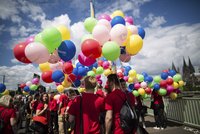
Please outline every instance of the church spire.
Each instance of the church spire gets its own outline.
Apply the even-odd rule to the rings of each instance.
[[[191,74],[195,72],[194,68],[192,64],[189,56],[188,55],[189,65],[190,72]]]
[[[173,62],[172,63],[172,70],[176,71],[177,72],[176,68]]]

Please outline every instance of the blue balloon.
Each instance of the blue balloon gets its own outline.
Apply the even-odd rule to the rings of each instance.
[[[165,80],[168,78],[168,73],[164,72],[161,73],[161,77],[164,81]]]
[[[138,28],[138,33],[141,38],[144,39],[145,35],[145,32],[143,28],[139,27]]]
[[[157,91],[160,89],[160,85],[156,83],[155,85],[154,83],[154,90]]]
[[[23,90],[26,92],[30,92],[30,90],[29,86],[25,86]]]
[[[66,40],[61,43],[61,44],[58,48],[58,54],[60,58],[64,61],[69,61],[74,57],[76,52],[76,48],[73,42],[69,40]]]
[[[128,66],[123,67],[126,69],[124,70],[128,72],[132,69],[130,68],[132,67]]]
[[[2,93],[6,90],[6,86],[2,83],[0,83],[0,93]]]
[[[128,71],[125,70],[124,72],[124,76],[128,76],[129,72],[128,74]]]
[[[85,76],[87,73],[87,71],[85,67],[79,67],[78,70],[78,75],[83,76]]]
[[[174,70],[169,70],[169,74],[172,78],[175,74],[176,76],[176,71]]]
[[[146,77],[149,75],[145,72],[142,72],[142,74],[145,78]]]
[[[153,77],[152,76],[148,76],[144,78],[144,81],[150,83],[153,81]]]
[[[108,61],[107,60],[105,57],[101,57],[100,60],[104,61]]]
[[[79,87],[81,85],[81,81],[78,79],[74,81],[72,85],[72,87]]]
[[[78,74],[78,68],[74,68],[72,72],[73,74],[77,76]]]
[[[98,63],[96,61],[92,66],[95,68],[99,67],[98,66]]]
[[[123,17],[119,16],[114,17],[111,21],[111,25],[112,27],[117,24],[121,24],[125,25],[125,21]]]
[[[58,83],[60,83],[64,81],[65,77],[63,72],[59,70],[57,70],[53,72],[52,75],[52,80]]]
[[[134,84],[129,84],[128,89],[128,90],[132,91],[134,88]]]

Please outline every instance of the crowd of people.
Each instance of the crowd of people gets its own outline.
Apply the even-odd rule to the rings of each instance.
[[[36,93],[33,95],[24,96],[22,95],[17,95],[13,98],[9,95],[5,95],[0,98],[0,120],[3,125],[1,129],[0,128],[0,133],[5,134],[11,134],[16,133],[18,129],[22,128],[23,119],[25,119],[26,125],[25,124],[26,133],[53,134],[133,134],[137,133],[137,128],[133,129],[129,131],[125,131],[121,128],[120,123],[120,110],[124,102],[128,97],[132,108],[136,109],[137,115],[141,117],[142,123],[142,129],[146,128],[144,118],[146,111],[143,112],[144,108],[141,97],[136,97],[130,92],[128,92],[126,85],[126,81],[123,79],[119,79],[116,74],[110,74],[107,78],[107,82],[104,88],[100,85],[97,84],[96,78],[92,76],[88,76],[84,78],[81,86],[85,87],[85,92],[79,93],[75,92],[76,89],[72,88],[67,89],[67,92],[60,93],[59,100],[54,97],[59,93],[51,92]],[[153,106],[155,117],[156,125],[155,129],[164,129],[166,126],[164,119],[164,107],[162,97],[155,92],[153,92],[152,98],[153,102]],[[140,124],[138,124],[132,124],[136,126]]]

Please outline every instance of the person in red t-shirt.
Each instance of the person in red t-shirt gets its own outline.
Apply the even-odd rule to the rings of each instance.
[[[59,134],[65,134],[66,132],[66,127],[65,129],[66,123],[66,122],[64,118],[64,114],[69,100],[67,95],[65,93],[61,93],[59,100],[60,103],[59,104],[58,112],[59,118],[58,116],[59,120],[58,119],[59,123],[58,122],[59,126]]]
[[[71,105],[68,110],[69,116],[69,122],[73,122],[75,119],[75,134],[80,134],[82,130],[83,134],[100,134],[100,123],[99,119],[100,113],[104,111],[104,98],[97,96],[99,95],[94,94],[94,91],[97,84],[96,78],[91,76],[87,76],[84,80],[86,92],[82,93],[82,96],[77,96]]]
[[[14,134],[12,127],[15,125],[16,125],[17,120],[16,117],[17,119],[16,115],[16,111],[15,111],[13,107],[12,109],[12,99],[10,95],[5,95],[1,97],[0,100],[0,119],[3,119],[4,123],[3,129],[0,133],[3,134]]]
[[[105,124],[106,130],[105,134],[111,134],[109,133],[113,132],[113,134],[131,134],[135,133],[135,130],[134,130],[131,132],[127,132],[123,131],[120,125],[120,111],[126,99],[126,91],[123,91],[123,89],[121,89],[120,81],[117,76],[116,74],[111,74],[107,77],[108,79],[108,88],[113,91],[107,95],[105,101],[105,108],[107,112],[106,111]],[[135,100],[135,99],[132,93],[128,93],[128,96],[131,104],[134,108]]]
[[[52,92],[49,97],[49,105],[48,103],[50,114],[49,126],[50,124],[49,129],[50,127],[50,133],[53,133],[53,127],[56,131],[57,133],[58,131],[58,115],[57,111],[58,109],[57,100],[54,99],[54,93]]]
[[[34,96],[34,98],[31,102],[30,108],[32,111],[32,116],[34,116],[36,114],[36,110],[39,103],[39,99],[40,97],[39,93],[36,93]]]
[[[39,132],[44,133],[48,133],[48,123],[47,125],[48,121],[47,121],[49,118],[48,104],[49,98],[48,100],[48,95],[49,94],[45,93],[41,95],[40,102],[37,107],[36,112],[36,116],[40,117],[41,116],[45,118],[41,118],[43,120],[44,119],[44,121],[38,122],[37,122],[38,124],[36,125],[40,126],[40,130],[38,130]]]
[[[152,98],[151,96],[153,102],[153,106],[152,107],[154,111],[154,115],[156,127],[155,125],[154,129],[159,129],[163,130],[166,126],[164,114],[164,105],[163,101],[162,96],[161,96],[156,92],[158,91],[153,90],[152,94]]]

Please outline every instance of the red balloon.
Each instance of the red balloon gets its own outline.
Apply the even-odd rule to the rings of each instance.
[[[149,94],[152,92],[151,88],[147,87],[146,89],[145,87],[145,91],[148,95]]]
[[[46,71],[42,73],[42,80],[47,83],[52,83],[53,82],[52,77],[52,71]]]
[[[25,83],[21,83],[23,84],[19,84],[21,85],[18,87],[23,88],[27,85]]]
[[[168,85],[172,85],[173,83],[173,79],[171,78],[167,78],[167,80],[166,80]]]
[[[103,61],[101,60],[98,61],[98,66],[102,66],[103,65]]]
[[[168,73],[168,70],[164,70],[161,72],[165,72]]]
[[[69,74],[67,78],[67,81],[71,82],[71,83],[75,81],[76,79],[76,75],[72,74]]]
[[[87,57],[89,57],[95,59],[100,57],[102,53],[102,49],[100,43],[93,39],[88,39],[84,41],[81,46],[82,53]]]
[[[22,43],[17,44],[14,48],[13,50],[15,58],[20,61],[24,63],[31,63],[31,61],[26,57],[25,53],[25,49],[27,45],[28,44],[24,42],[20,42]]]
[[[119,78],[123,78],[124,76],[122,72],[118,72],[117,74]]]
[[[167,81],[165,80],[161,80],[160,83],[160,87],[166,88],[167,86]]]
[[[71,74],[73,70],[73,65],[71,63],[67,62],[65,64],[64,62],[63,68],[63,72],[66,74]]]

